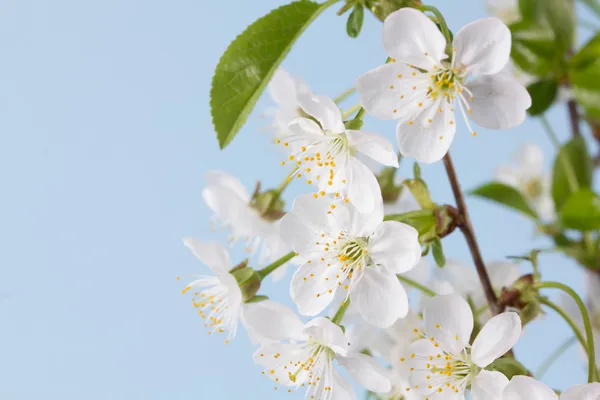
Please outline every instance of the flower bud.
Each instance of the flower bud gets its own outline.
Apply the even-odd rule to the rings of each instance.
[[[420,0],[367,0],[366,5],[371,11],[379,20],[384,21],[387,16],[393,12],[401,8],[408,7],[415,7],[423,5]]]
[[[516,280],[510,288],[503,288],[499,300],[499,304],[503,307],[509,307],[519,310],[523,326],[535,319],[541,314],[541,308],[539,299],[540,295],[538,290],[535,286],[535,279],[533,274],[527,274]]]
[[[228,272],[235,277],[242,293],[242,301],[247,302],[256,297],[256,293],[259,292],[261,280],[256,271],[252,268],[247,266],[248,264],[248,259],[246,259]]]

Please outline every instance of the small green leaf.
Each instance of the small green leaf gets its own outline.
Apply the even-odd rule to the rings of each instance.
[[[518,0],[519,12],[521,15],[522,20],[529,21],[538,21],[541,16],[541,2],[534,0]]]
[[[218,63],[212,81],[210,105],[213,122],[221,149],[227,146],[245,122],[271,77],[298,38],[317,16],[334,2],[330,1],[323,4],[318,4],[311,1],[301,0],[277,8],[253,23],[230,44]]]
[[[573,86],[573,94],[578,103],[584,108],[587,115],[597,118],[600,118],[600,60],[596,60],[582,68],[572,68],[569,72],[569,77],[570,81]]]
[[[544,76],[548,74],[557,60],[561,58],[563,53],[560,52],[555,43],[555,39],[552,33],[547,27],[541,26],[529,21],[522,21],[510,25],[510,29],[512,34],[512,42],[511,57],[519,69],[527,73],[539,76]]]
[[[444,267],[446,262],[446,259],[443,250],[442,244],[440,239],[439,238],[435,238],[431,243],[431,247],[434,259],[438,267]]]
[[[363,6],[359,3],[357,3],[354,8],[347,21],[347,33],[351,38],[355,38],[359,35],[362,28],[363,23],[364,19],[364,11]]]
[[[270,297],[263,295],[255,295],[255,296],[246,301],[245,303],[256,303],[270,299],[268,298]]]
[[[470,192],[470,194],[485,198],[520,212],[534,219],[538,219],[536,212],[530,207],[521,193],[514,188],[505,184],[497,182],[491,182],[481,186]]]
[[[562,209],[560,215],[562,224],[567,228],[585,231],[600,229],[600,198],[589,189],[583,189],[569,196]]]
[[[571,68],[582,68],[594,62],[600,58],[600,33],[598,33],[590,39],[569,61],[569,63]]]
[[[533,116],[542,114],[553,104],[558,92],[558,84],[555,80],[549,79],[541,80],[529,85],[527,88],[532,100],[532,106],[528,109],[528,113]]]
[[[576,137],[571,140],[562,146],[554,162],[552,181],[552,197],[554,201],[556,211],[559,212],[572,192],[570,186],[569,179],[570,172],[564,168],[565,162],[560,159],[563,156],[571,167],[574,177],[580,189],[589,188],[592,180],[593,164],[588,152],[585,140],[581,137]]]
[[[417,179],[421,179],[421,170],[420,166],[416,161],[413,165],[413,170],[414,178]]]
[[[575,28],[574,7],[570,1],[560,0],[543,0],[542,2],[547,20],[554,32],[558,43],[563,50],[569,49],[573,43]]]
[[[433,208],[434,204],[431,198],[429,191],[425,183],[422,179],[404,180],[404,185],[410,189],[411,193],[422,209],[428,209]]]

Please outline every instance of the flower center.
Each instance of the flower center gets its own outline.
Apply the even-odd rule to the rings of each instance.
[[[534,199],[539,198],[542,194],[543,188],[540,179],[535,178],[526,182],[524,186],[524,191],[527,196]]]
[[[454,100],[458,94],[462,93],[464,89],[463,84],[467,75],[457,68],[451,69],[450,66],[445,66],[441,68],[437,68],[435,72],[430,75],[431,84],[428,91],[428,95],[435,100],[439,97],[445,97],[449,101]]]
[[[368,265],[369,260],[367,255],[368,239],[369,238],[361,237],[354,238],[350,237],[345,242],[341,236],[342,241],[338,250],[338,254],[337,256],[338,260],[344,263],[345,267],[352,269]]]

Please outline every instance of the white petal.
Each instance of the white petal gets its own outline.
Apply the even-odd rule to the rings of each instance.
[[[517,375],[512,378],[510,382],[505,388],[503,395],[503,400],[557,400],[558,397],[553,390],[543,383],[536,380],[530,377],[521,375]]]
[[[373,234],[383,221],[383,206],[381,196],[380,201],[376,202],[376,205],[372,211],[368,213],[360,213],[352,203],[343,203],[339,205],[333,213],[336,226],[334,232],[341,230],[345,231],[349,234],[356,237],[368,237]]]
[[[216,274],[218,275],[224,272],[228,272],[232,267],[230,256],[226,249],[220,244],[216,242],[204,242],[199,239],[193,238],[185,238],[183,241],[185,246],[189,248],[196,257],[207,266]]]
[[[584,270],[584,280],[586,289],[586,293],[590,301],[592,307],[594,311],[600,311],[600,275],[595,271]]]
[[[383,165],[395,167],[399,167],[398,158],[394,150],[391,142],[381,135],[377,133],[351,130],[347,130],[346,133],[350,146],[354,148],[359,152],[364,154]]]
[[[303,334],[311,338],[317,342],[328,347],[338,354],[343,355],[347,353],[349,345],[347,340],[341,328],[326,318],[322,317],[317,317],[306,324],[303,330]]]
[[[472,22],[463,27],[455,36],[453,41],[453,45],[456,50],[454,54],[454,65],[459,68],[465,67],[468,73],[474,75],[479,75],[494,74],[500,72],[508,62],[510,56],[511,46],[511,33],[507,26],[497,18],[491,17]]]
[[[459,354],[469,342],[474,323],[472,311],[467,302],[457,294],[452,293],[445,295],[438,295],[430,301],[424,311],[424,329],[427,336],[435,338],[440,344],[443,350],[453,354]]]
[[[278,68],[272,77],[268,87],[271,98],[280,105],[289,106],[297,105],[296,97],[298,92],[307,90],[305,85],[300,81],[282,68]]]
[[[600,399],[600,383],[594,382],[594,383],[578,385],[567,389],[561,394],[560,399],[563,400],[596,400]]]
[[[373,173],[363,164],[355,158],[351,157],[348,164],[350,179],[348,186],[348,200],[356,207],[359,212],[365,213],[372,212],[375,207],[382,201],[381,196],[381,190],[377,181]]]
[[[496,170],[495,176],[497,181],[513,187],[515,188],[519,188],[520,180],[520,176],[519,172],[514,168],[510,166],[499,166]]]
[[[536,144],[530,143],[521,145],[516,155],[516,161],[521,171],[521,173],[531,177],[537,177],[543,174],[544,168],[544,156],[542,148]]]
[[[419,110],[418,101],[426,97],[430,80],[429,76],[403,63],[398,62],[385,64],[369,71],[359,78],[356,85],[360,98],[360,102],[367,112],[381,119],[393,119],[404,120],[408,116],[415,115]]]
[[[387,53],[398,61],[415,65],[426,70],[432,69],[434,65],[438,65],[442,59],[446,58],[445,51],[446,41],[442,34],[434,23],[426,16],[421,12],[411,8],[403,8],[390,14],[384,22],[383,31],[383,45]]]
[[[309,380],[309,373],[297,373],[295,383],[290,379],[289,362],[295,363],[299,360],[306,360],[312,355],[306,346],[301,346],[284,343],[274,343],[258,348],[253,355],[254,362],[266,368],[265,375],[280,384],[291,386],[296,386],[305,383]]]
[[[488,271],[493,287],[497,289],[501,289],[503,287],[511,285],[521,276],[521,273],[519,265],[511,262],[501,261],[497,261],[493,262],[487,263],[486,268]]]
[[[508,378],[503,374],[497,371],[493,371],[481,370],[477,376],[473,380],[471,386],[471,391],[473,400],[503,400],[503,393],[504,389],[509,382]]]
[[[350,296],[353,305],[361,315],[368,323],[381,328],[385,328],[390,326],[399,318],[406,316],[408,312],[408,299],[407,294],[395,275],[389,272],[372,267],[365,269],[363,277],[351,288]]]
[[[250,201],[250,196],[246,189],[237,178],[225,172],[216,170],[211,170],[206,173],[207,186],[216,185],[228,188],[233,193],[241,200],[247,203]]]
[[[289,308],[280,303],[269,300],[259,302],[245,304],[243,308],[242,317],[248,329],[260,344],[267,344],[276,341],[291,340],[302,340],[302,335],[303,323],[293,311]]]
[[[531,97],[525,88],[514,80],[500,74],[488,75],[477,78],[467,84],[467,88],[472,92],[474,98],[470,102],[471,111],[470,118],[480,126],[491,129],[509,129],[519,125],[523,122],[526,116],[526,111],[531,105]]]
[[[388,393],[391,389],[391,383],[388,377],[389,372],[385,369],[371,357],[360,353],[347,357],[336,357],[339,364],[346,369],[352,378],[359,384],[371,392],[380,393]]]
[[[297,306],[300,314],[310,316],[317,315],[329,305],[333,299],[337,289],[335,276],[336,272],[336,268],[327,268],[327,265],[320,262],[316,262],[306,263],[299,268],[292,277],[290,288],[290,296]]]
[[[305,194],[296,198],[292,206],[292,210],[281,218],[279,226],[280,234],[285,243],[296,251],[300,253],[311,250],[315,244],[314,237],[319,237],[322,233],[329,232],[330,221],[327,212],[329,209],[330,201],[322,197],[315,199],[312,194]]]
[[[345,131],[345,129],[339,108],[337,106],[331,99],[325,96],[308,93],[301,93],[296,97],[299,103],[304,112],[318,120],[324,130],[330,131],[334,133],[341,133]]]
[[[506,312],[497,315],[491,319],[485,324],[473,343],[471,351],[471,358],[473,362],[482,368],[484,368],[510,350],[516,344],[520,337],[522,331],[521,320],[518,314],[514,312]]]
[[[384,267],[394,273],[402,273],[411,270],[421,258],[421,248],[418,239],[418,233],[416,229],[406,224],[393,221],[386,221],[381,223],[369,241],[368,253],[376,264]]]
[[[334,385],[331,392],[331,400],[355,400],[356,396],[352,384],[344,378],[334,369],[332,371],[333,375]]]
[[[467,265],[459,261],[452,259],[448,259],[444,268],[435,268],[433,272],[432,281],[432,285],[441,288],[451,288],[451,290],[446,289],[446,291],[437,291],[437,293],[448,293],[455,292],[464,297],[471,295],[479,288],[480,283],[475,270],[472,265]]]
[[[456,123],[454,113],[445,101],[440,106],[442,113],[438,112],[433,105],[426,109],[414,120],[398,124],[396,130],[399,148],[402,155],[413,158],[422,163],[433,163],[439,161],[448,151],[453,140],[456,130]]]

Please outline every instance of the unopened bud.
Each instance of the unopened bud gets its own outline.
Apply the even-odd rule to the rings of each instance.
[[[379,20],[384,21],[387,16],[393,12],[402,8],[407,7],[415,7],[423,5],[420,0],[367,0],[366,3],[367,6],[371,11]]]

